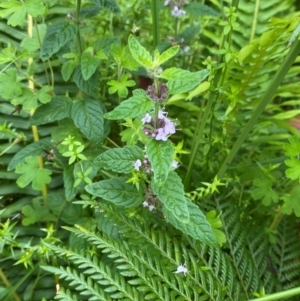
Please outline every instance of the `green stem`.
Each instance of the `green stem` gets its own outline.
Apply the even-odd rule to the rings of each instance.
[[[244,128],[243,128],[242,132],[225,160],[222,165],[217,174],[217,178],[220,179],[223,177],[226,171],[233,159],[245,140],[261,114],[270,101],[271,101],[274,94],[292,65],[300,52],[300,40],[297,40],[292,46],[289,51],[284,60],[273,79],[265,93],[250,119]]]
[[[152,14],[152,22],[153,38],[154,48],[156,48],[158,44],[160,39],[159,36],[159,13],[158,4],[158,0],[152,0],[152,8],[151,6]]]
[[[278,300],[282,300],[289,297],[297,295],[300,295],[300,287],[298,287],[289,290],[277,293],[272,294],[267,296],[262,297],[249,300],[247,301],[269,301]]]
[[[80,14],[81,4],[81,0],[77,0],[76,15],[76,21],[78,28],[77,35],[77,39],[80,55],[82,54],[81,38],[80,33],[79,27],[80,23]]]

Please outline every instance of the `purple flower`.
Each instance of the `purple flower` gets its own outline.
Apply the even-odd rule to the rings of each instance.
[[[178,7],[179,6],[174,6],[173,10],[172,11],[172,16],[174,16],[176,18],[180,17],[186,14],[186,12]]]
[[[134,164],[134,169],[138,171],[139,171],[139,169],[142,165],[141,159],[140,161],[138,158]]]
[[[151,121],[151,117],[147,112],[145,116],[144,117],[143,119],[142,117],[142,122],[143,124],[148,123],[152,122]]]
[[[159,127],[158,132],[155,137],[155,140],[158,140],[167,141],[167,135],[169,135],[165,132],[164,128],[160,128]]]

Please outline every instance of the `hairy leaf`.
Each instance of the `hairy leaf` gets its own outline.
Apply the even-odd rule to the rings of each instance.
[[[86,191],[91,194],[104,199],[105,200],[113,203],[120,206],[129,207],[133,207],[141,204],[144,200],[144,195],[136,189],[133,185],[126,183],[127,178],[110,178],[112,179],[102,181],[88,185],[85,188]]]
[[[167,178],[173,161],[173,155],[174,151],[170,140],[164,142],[151,139],[147,144],[146,151],[152,168],[154,172],[154,179],[155,183],[159,186],[163,185]]]
[[[130,35],[128,41],[129,48],[132,55],[135,60],[142,66],[146,68],[151,68],[152,66],[152,58],[150,54],[138,41],[133,35]]]
[[[92,48],[90,47],[84,51],[81,57],[81,70],[83,78],[86,81],[94,74],[97,69],[100,62],[100,59],[97,57],[95,55]]]
[[[97,70],[87,81],[83,78],[80,66],[77,66],[75,69],[73,76],[73,79],[76,84],[78,88],[88,95],[95,97],[99,96],[98,95],[97,88],[98,83],[98,79],[99,75]]]
[[[180,230],[184,233],[196,239],[209,245],[216,245],[217,241],[212,228],[210,224],[207,220],[205,216],[199,208],[186,197],[186,202],[190,216],[189,221],[185,223],[175,215],[174,216],[174,211],[168,209],[167,207],[163,209],[164,214],[168,222],[169,222],[176,228]]]
[[[152,189],[155,194],[163,204],[166,209],[172,212],[172,213],[177,219],[183,223],[188,223],[190,216],[189,212],[182,182],[180,178],[174,171],[170,171],[167,179],[163,185],[159,187],[152,179],[151,185]]]
[[[51,171],[44,169],[40,168],[38,162],[38,157],[27,157],[25,160],[26,163],[19,163],[16,167],[15,173],[22,174],[19,178],[18,177],[17,184],[22,188],[23,188],[30,184],[32,181],[32,188],[35,190],[42,190],[43,185],[46,184],[50,183],[51,179],[50,174],[51,176]]]
[[[116,172],[123,173],[130,173],[133,168],[134,162],[138,159],[143,160],[143,152],[141,148],[136,146],[126,146],[123,148],[117,148],[109,150],[103,153],[95,158],[95,162],[99,167]]]
[[[168,49],[161,54],[159,58],[159,65],[163,64],[164,63],[173,57],[177,54],[180,48],[180,46],[178,45],[173,47],[172,47]]]
[[[149,111],[152,105],[152,101],[144,95],[137,95],[129,98],[130,99],[125,100],[117,107],[112,111],[105,114],[105,118],[113,120],[131,118],[137,117],[137,116]]]
[[[59,21],[47,27],[47,31],[42,44],[40,52],[41,59],[44,61],[49,59],[52,55],[59,51],[62,46],[63,46],[69,41],[74,38],[77,32],[78,28],[74,23],[70,23],[67,21]]]
[[[88,139],[94,143],[99,144],[102,142],[104,135],[104,127],[103,114],[102,107],[99,100],[88,98],[84,99],[86,100],[79,99],[75,100],[72,106],[71,112],[71,116],[75,124],[78,128]]]
[[[57,96],[52,99],[50,103],[43,105],[38,108],[37,109],[34,114],[30,119],[30,123],[36,125],[45,124],[49,122],[57,121],[70,116],[71,109],[72,105],[72,102],[70,98],[65,96]]]

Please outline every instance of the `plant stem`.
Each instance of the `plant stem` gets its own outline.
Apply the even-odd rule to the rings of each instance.
[[[156,48],[158,44],[160,39],[159,36],[159,13],[158,4],[158,0],[152,0],[152,8],[151,6],[152,14],[152,22],[153,38],[154,48]]]
[[[80,14],[81,4],[81,0],[77,0],[76,15],[76,22],[78,27],[77,36],[77,41],[79,49],[80,55],[82,54],[81,38],[80,33],[79,27],[80,23]]]
[[[282,300],[289,297],[297,295],[300,295],[300,287],[298,287],[289,290],[277,293],[272,294],[267,296],[262,297],[249,300],[247,301],[269,301],[278,300]]]
[[[300,51],[300,42],[298,39],[292,46],[269,86],[262,98],[260,102],[250,119],[246,125],[243,129],[242,132],[225,160],[224,161],[217,174],[217,178],[220,179],[223,177],[227,169],[238,151],[247,137],[249,133],[257,121],[259,117],[265,108],[272,99],[273,96],[276,91],[287,73],[297,57]]]

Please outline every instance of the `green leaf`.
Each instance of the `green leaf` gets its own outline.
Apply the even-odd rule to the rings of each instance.
[[[189,212],[182,182],[180,178],[174,171],[170,171],[167,179],[163,185],[159,187],[152,179],[151,186],[154,193],[159,199],[163,204],[166,209],[172,212],[172,213],[177,219],[183,223],[188,223],[190,216]]]
[[[98,39],[95,45],[95,47],[96,51],[101,50],[103,50],[105,54],[106,53],[110,52],[111,48],[111,46],[118,42],[119,41],[119,37],[106,37]]]
[[[37,16],[45,14],[46,8],[40,0],[26,0],[25,3],[26,9],[28,14],[32,16],[33,17],[37,17]]]
[[[127,119],[126,122],[121,124],[129,128],[123,130],[120,134],[122,142],[126,142],[126,144],[131,145],[135,145],[139,140],[143,142],[143,138],[146,137],[142,129],[142,121],[139,119],[134,119],[132,122],[132,119]]]
[[[297,185],[292,191],[290,195],[283,196],[282,198],[284,201],[284,203],[282,207],[282,212],[285,214],[290,214],[293,212],[298,217],[300,217],[300,203],[299,199],[300,193],[300,185]]]
[[[80,131],[91,141],[96,144],[102,143],[104,136],[104,123],[102,107],[99,100],[92,99],[87,97],[85,100],[78,99],[74,101],[71,111],[71,116],[75,124]]]
[[[65,45],[67,42],[71,40],[76,36],[78,28],[74,23],[70,23],[67,21],[59,21],[47,27],[47,31],[42,44],[40,54],[41,58],[43,61],[47,60],[54,54],[59,51],[61,47]]]
[[[124,101],[117,107],[112,111],[105,114],[104,117],[108,119],[114,120],[132,118],[136,117],[148,111],[149,111],[152,106],[152,101],[145,95],[135,95],[137,96],[133,96],[128,99]]]
[[[38,157],[27,157],[25,160],[26,163],[19,163],[16,167],[15,173],[22,174],[19,178],[18,177],[17,184],[22,188],[23,188],[30,184],[32,181],[32,188],[35,190],[42,190],[43,185],[51,182],[51,171],[44,169],[39,168],[38,159]]]
[[[77,193],[78,193],[78,187],[76,187],[75,189],[74,184],[75,181],[73,172],[74,170],[74,166],[72,165],[66,165],[63,172],[63,180],[65,193],[65,197],[67,201],[72,201]]]
[[[52,93],[53,88],[50,86],[47,85],[43,86],[39,91],[38,89],[37,96],[38,100],[42,103],[45,104],[50,102],[51,101],[51,97],[50,93]]]
[[[188,92],[193,89],[198,85],[209,75],[210,71],[206,69],[193,73],[189,72],[189,71],[178,68],[173,67],[167,69],[162,73],[160,77],[168,80],[167,87],[168,85],[169,93],[172,94],[178,94]]]
[[[34,224],[37,222],[45,222],[50,221],[55,222],[57,219],[54,215],[50,213],[49,209],[42,204],[40,196],[32,200],[32,206],[30,205],[25,205],[22,209],[22,215],[23,213],[24,217],[22,220],[22,224],[25,226],[32,225],[30,224]]]
[[[107,9],[109,11],[113,13],[117,13],[121,12],[121,11],[115,0],[89,0],[89,2],[96,4],[98,7]]]
[[[189,219],[187,223],[185,223],[174,214],[174,211],[167,208],[163,208],[163,212],[165,216],[167,221],[171,223],[174,227],[178,229],[184,233],[204,243],[213,246],[217,245],[217,241],[212,228],[209,222],[207,221],[205,216],[199,208],[186,197],[186,204],[188,209],[189,215]]]
[[[184,9],[188,14],[196,16],[219,16],[219,14],[214,10],[210,7],[201,3],[192,2],[185,6]]]
[[[130,173],[133,169],[135,161],[138,159],[143,160],[143,152],[141,148],[136,146],[126,146],[123,148],[118,148],[109,150],[103,153],[96,157],[94,162],[100,167],[109,170],[120,173]]]
[[[299,160],[295,158],[290,158],[292,159],[285,160],[285,164],[290,168],[287,168],[285,173],[287,178],[292,179],[290,180],[295,180],[299,179],[300,181],[300,162]]]
[[[69,97],[63,96],[57,96],[52,98],[51,102],[45,105],[40,106],[35,112],[33,116],[31,117],[30,122],[31,124],[38,125],[45,124],[49,122],[57,121],[70,116],[71,109],[72,105],[72,101]]]
[[[94,51],[92,47],[87,48],[82,54],[81,59],[81,69],[82,75],[84,80],[87,80],[94,74],[98,67],[100,62],[100,59],[94,55]]]
[[[25,111],[29,111],[33,109],[36,109],[38,105],[38,101],[37,96],[34,92],[28,89],[23,89],[21,95],[13,98],[11,102],[14,105],[22,105],[22,109]]]
[[[83,77],[82,75],[80,66],[77,66],[75,69],[73,76],[73,79],[78,88],[88,95],[95,97],[99,96],[97,90],[99,73],[97,70],[86,82]]]
[[[174,152],[171,141],[157,141],[152,138],[146,146],[146,151],[152,168],[154,172],[154,181],[156,185],[160,186],[164,184],[168,176],[173,160],[173,156]]]
[[[177,54],[180,48],[180,46],[178,45],[176,46],[174,46],[168,49],[161,54],[159,58],[159,65],[161,65],[173,57]]]
[[[300,142],[299,137],[295,136],[289,138],[289,144],[284,144],[283,147],[285,151],[285,155],[293,157],[294,156],[299,156],[300,154]]]
[[[218,229],[221,228],[222,228],[222,223],[221,219],[215,210],[210,210],[206,215],[206,219],[209,223],[212,228],[214,234],[216,238],[218,245],[221,246],[226,242],[226,236],[224,232]]]
[[[131,87],[135,85],[135,81],[133,80],[128,80],[129,74],[123,74],[121,78],[120,82],[113,80],[108,81],[107,84],[111,86],[109,89],[109,93],[112,94],[118,92],[118,96],[121,98],[123,98],[127,97],[128,93],[128,91],[127,87]]]
[[[28,37],[26,37],[22,40],[21,45],[22,47],[27,50],[31,53],[36,52],[40,47],[40,45],[37,39]]]
[[[65,81],[68,81],[72,75],[74,71],[78,64],[76,61],[77,60],[70,60],[66,62],[62,65],[61,73],[62,71],[62,76]]]
[[[126,183],[127,179],[125,178],[110,178],[112,179],[105,180],[85,186],[85,190],[89,193],[96,196],[120,206],[129,207],[134,207],[140,205],[144,200],[144,195],[137,190],[133,185]]]
[[[25,3],[23,2],[11,0],[12,1],[5,2],[0,4],[0,7],[4,8],[4,9],[0,11],[0,17],[4,18],[8,16],[9,16],[7,24],[12,26],[14,27],[23,24],[26,18],[26,10]]]
[[[251,196],[252,196],[254,200],[262,200],[263,205],[268,206],[272,203],[272,202],[277,203],[279,198],[277,193],[272,188],[272,181],[268,178],[256,178],[253,183],[256,188],[254,188],[251,192]]]
[[[30,156],[40,156],[44,154],[44,150],[42,149],[47,149],[53,146],[50,138],[46,138],[40,140],[36,142],[34,142],[22,148],[11,160],[8,166],[8,171],[14,170],[16,166],[21,163],[25,162],[25,159]]]
[[[17,80],[16,71],[16,69],[10,69],[5,73],[0,73],[0,94],[5,100],[9,100],[16,96],[20,95],[22,92],[22,87],[21,83]]]
[[[132,55],[135,60],[142,66],[146,68],[151,68],[153,64],[152,62],[152,58],[150,54],[138,41],[133,35],[130,35],[128,41],[129,48]]]

